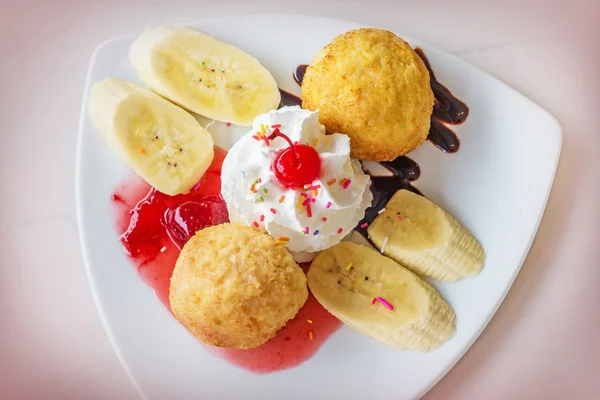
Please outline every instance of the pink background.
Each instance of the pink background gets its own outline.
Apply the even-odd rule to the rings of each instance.
[[[598,63],[600,59],[600,2],[592,0],[550,1],[373,1],[246,1],[155,1],[151,0],[95,1],[0,1],[0,171],[3,184],[0,231],[0,399],[138,399],[105,336],[86,279],[79,247],[74,206],[74,172],[76,135],[87,66],[95,46],[109,37],[140,31],[149,23],[176,23],[236,13],[261,12],[300,12],[355,20],[413,35],[450,51],[493,74],[555,114],[565,131],[560,163],[547,211],[523,269],[496,316],[464,358],[425,398],[430,399],[600,399],[600,345],[600,157],[600,82]]]

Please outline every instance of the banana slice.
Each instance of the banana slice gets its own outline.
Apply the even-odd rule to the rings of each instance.
[[[161,95],[191,111],[216,120],[243,125],[251,125],[256,116],[279,107],[280,95],[276,81],[267,69],[260,64],[255,58],[236,47],[219,41],[212,37],[186,27],[166,27],[162,26],[146,31],[132,45],[129,56],[132,66],[144,83]]]
[[[134,83],[109,78],[92,86],[89,101],[89,111],[92,122],[111,148],[121,157],[124,162],[149,184],[165,194],[174,195],[187,192],[199,181],[213,160],[213,141],[209,132],[202,127],[192,115],[149,90]]]
[[[364,246],[349,242],[342,242],[319,253],[313,261],[307,274],[307,282],[314,296],[327,310],[352,328],[389,346],[403,350],[429,351],[439,347],[454,335],[456,320],[454,312],[433,287],[413,273],[386,257]],[[373,299],[381,299],[372,304]]]
[[[424,197],[407,190],[400,190],[394,194],[383,211],[368,228],[369,238],[384,254],[420,275],[443,281],[454,281],[479,274],[484,264],[485,256],[483,248],[470,232],[448,213]]]

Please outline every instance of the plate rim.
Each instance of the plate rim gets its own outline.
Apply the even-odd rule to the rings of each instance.
[[[86,75],[78,127],[75,163],[75,201],[79,243],[87,279],[98,314],[104,330],[119,362],[130,381],[142,399],[148,399],[133,374],[120,349],[112,332],[103,304],[100,300],[96,285],[87,243],[83,221],[82,178],[83,146],[84,125],[87,113],[87,103],[92,75],[92,71],[99,53],[112,43],[135,37],[142,32],[141,31],[112,37],[100,42],[95,48],[90,58]],[[441,381],[456,365],[472,347],[491,321],[504,301],[520,272],[538,233],[539,227],[546,211],[549,198],[554,186],[554,182],[560,161],[564,133],[561,124],[555,116],[536,102],[485,70],[470,63],[454,53],[439,47],[412,35],[399,35],[397,30],[389,30],[398,36],[416,39],[423,45],[440,52],[452,58],[459,63],[475,69],[484,74],[488,80],[492,80],[525,99],[545,115],[553,126],[552,132],[556,135],[556,145],[555,154],[549,154],[552,164],[552,171],[549,182],[544,194],[542,205],[529,241],[514,273],[495,306],[482,321],[481,327],[462,350],[432,382],[430,386],[423,390],[418,397],[422,397]],[[243,17],[280,18],[300,18],[358,25],[365,27],[376,27],[351,19],[344,19],[299,13],[233,13],[218,17],[186,21],[181,23],[169,24],[173,26],[195,26]],[[146,29],[151,26],[159,26],[160,24],[148,24]]]

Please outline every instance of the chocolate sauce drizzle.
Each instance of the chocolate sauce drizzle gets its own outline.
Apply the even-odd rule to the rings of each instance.
[[[430,74],[430,84],[435,97],[430,129],[427,139],[442,151],[450,153],[454,153],[458,151],[460,146],[460,141],[454,132],[443,123],[454,125],[463,123],[468,118],[469,110],[465,103],[457,98],[443,85],[437,80],[429,62],[422,49],[417,47],[415,51],[423,61]]]
[[[437,80],[428,60],[422,49],[416,47],[415,51],[423,61],[430,74],[430,83],[435,98],[429,133],[427,139],[442,151],[453,154],[459,150],[460,142],[457,136],[446,124],[455,125],[463,123],[468,118],[469,110],[466,104],[457,98],[443,85]],[[371,224],[392,197],[398,190],[405,189],[421,195],[423,194],[411,184],[420,177],[420,169],[417,163],[407,156],[401,156],[392,161],[379,163],[392,174],[390,175],[374,175],[367,170],[365,170],[371,177],[371,190],[373,194],[372,206],[366,209],[365,216],[359,223],[356,230],[368,239],[367,228],[360,228],[364,223]],[[280,107],[285,106],[301,105],[301,99],[297,96],[280,89],[281,95]],[[294,80],[301,86],[308,65],[300,64],[293,73]]]
[[[279,108],[286,106],[301,106],[301,99],[297,96],[290,93],[282,89],[279,89],[281,96],[281,100],[279,106]]]
[[[302,83],[308,66],[307,64],[300,64],[296,69],[293,74],[293,77],[296,83],[301,86]]]
[[[376,176],[365,170],[371,177],[371,184],[370,188],[373,194],[373,200],[370,207],[365,211],[365,216],[359,223],[355,229],[366,238],[368,238],[367,231],[368,227],[361,228],[364,223],[371,224],[378,215],[380,210],[384,209],[392,196],[399,190],[404,189],[409,190],[417,194],[422,195],[422,193],[411,184],[420,177],[420,169],[417,163],[408,157],[401,156],[390,162],[383,162],[379,163],[393,175],[389,176]]]

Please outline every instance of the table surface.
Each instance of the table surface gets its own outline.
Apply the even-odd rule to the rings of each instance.
[[[271,12],[316,14],[353,20],[402,32],[446,49],[491,73],[556,115],[564,130],[563,150],[554,186],[541,227],[521,272],[499,311],[474,345],[449,374],[425,398],[431,399],[589,399],[600,390],[600,345],[600,212],[597,206],[600,198],[600,159],[596,156],[600,143],[598,124],[600,81],[596,74],[600,60],[599,27],[600,4],[596,0],[563,2],[551,0],[460,1],[332,1],[232,0],[228,2],[127,0],[117,1],[24,1],[0,0],[0,128],[0,170],[3,186],[0,232],[0,308],[2,315],[0,342],[0,399],[139,399],[108,342],[96,310],[86,278],[79,245],[74,204],[74,175],[76,140],[86,72],[93,48],[109,37],[140,31],[149,24],[183,22],[233,14]]]

